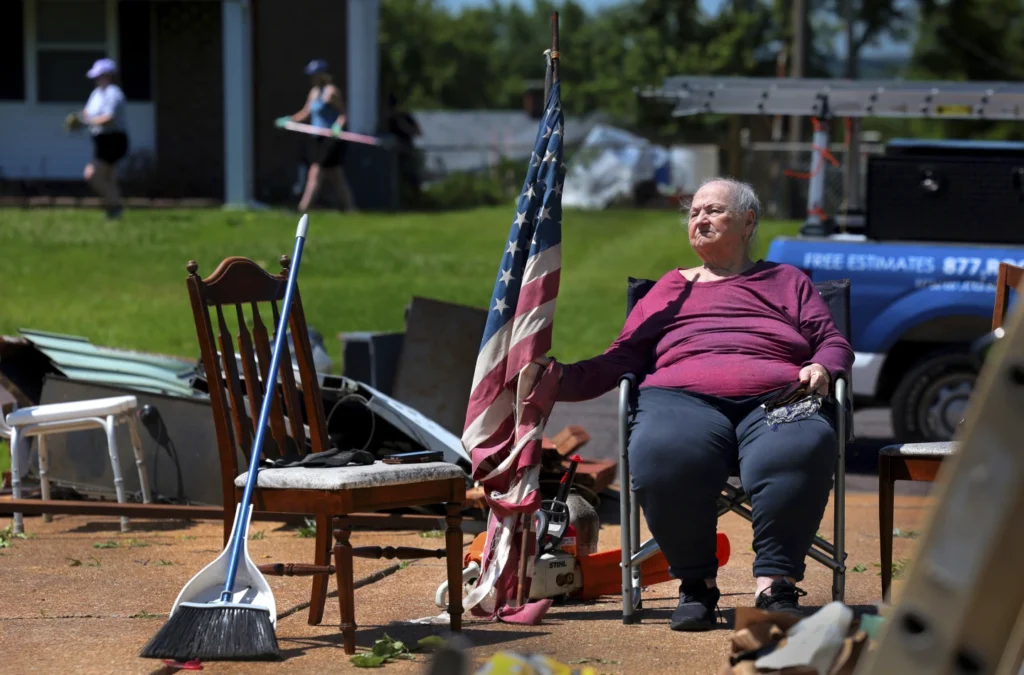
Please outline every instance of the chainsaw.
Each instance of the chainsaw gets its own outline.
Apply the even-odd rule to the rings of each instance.
[[[599,525],[597,512],[586,500],[570,489],[580,457],[574,456],[554,499],[542,501],[540,509],[534,514],[532,531],[536,532],[536,545],[529,595],[531,601],[550,598],[560,602],[568,600],[589,600],[608,595],[622,594],[621,548],[597,553]],[[468,593],[479,578],[487,533],[481,533],[474,540],[464,559],[465,568],[462,574],[464,593]],[[672,580],[668,563],[659,549],[639,562],[640,575],[644,585],[648,586]],[[717,536],[717,557],[719,568],[727,563],[731,550],[728,537],[720,531]],[[448,584],[444,581],[437,590],[434,603],[440,608],[445,608]]]

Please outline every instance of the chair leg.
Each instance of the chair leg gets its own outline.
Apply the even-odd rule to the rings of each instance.
[[[833,570],[833,579],[832,600],[843,602],[845,598],[846,564],[845,533],[845,519],[846,441],[844,425],[841,424],[838,444],[838,454],[835,474],[834,497],[833,554],[833,560],[836,564]]]
[[[356,653],[355,632],[357,627],[354,614],[354,597],[353,558],[351,544],[349,540],[351,532],[351,524],[349,518],[341,517],[336,520],[336,528],[333,532],[335,540],[334,551],[340,614],[340,628],[343,638],[344,652],[350,655]]]
[[[9,446],[11,457],[11,471],[12,491],[14,499],[20,499],[22,496],[20,475],[22,470],[20,464],[20,444],[26,440],[21,435],[18,428],[14,427],[11,432],[11,436],[9,440]],[[13,534],[19,534],[23,533],[23,513],[13,513]]]
[[[141,438],[138,429],[138,423],[134,413],[129,413],[126,420],[130,433],[133,451],[135,459],[143,499],[143,503],[151,503],[152,499],[148,471],[144,459]]]
[[[124,484],[120,469],[118,452],[116,442],[116,420],[114,416],[108,416],[104,421],[104,427],[107,439],[109,457],[111,462],[117,499],[118,503],[125,504],[126,500]],[[130,532],[129,518],[125,516],[121,516],[121,533]]]
[[[446,535],[447,571],[448,589],[448,611],[450,622],[450,628],[452,632],[460,632],[462,627],[463,604],[462,599],[463,588],[462,571],[463,553],[462,514],[462,503],[447,503],[446,508],[446,522],[447,526]]]
[[[622,620],[624,624],[633,624],[636,619],[633,606],[632,599],[631,531],[631,511],[630,504],[631,498],[629,465],[626,451],[620,452],[619,465],[620,531],[622,602]]]
[[[628,452],[628,421],[630,385],[627,379],[619,383],[618,419],[619,427],[619,477],[620,523],[622,614],[622,624],[631,624],[639,622],[641,616],[634,610],[633,595],[632,543],[634,538],[631,532],[633,523],[631,503],[633,494],[631,487],[631,481]]]
[[[46,434],[38,436],[39,448],[39,467],[41,496],[42,500],[47,501],[51,499],[50,486],[48,475],[48,447]],[[52,522],[53,517],[51,513],[47,513],[42,515],[43,522],[48,523]]]
[[[640,539],[640,509],[635,490],[630,487],[630,554],[631,558],[639,552],[641,544]],[[631,566],[633,597],[634,606],[638,610],[637,619],[641,619],[643,606],[642,589],[641,566],[637,564]]]
[[[326,566],[330,564],[332,541],[331,523],[332,518],[328,513],[315,514],[316,532],[314,565],[319,566]],[[329,579],[327,575],[318,574],[313,577],[309,612],[307,621],[308,625],[319,625],[322,620],[326,602]]]
[[[879,528],[880,544],[881,588],[883,601],[889,601],[889,596],[892,576],[894,493],[894,481],[892,477],[891,464],[892,458],[885,456],[879,456]]]

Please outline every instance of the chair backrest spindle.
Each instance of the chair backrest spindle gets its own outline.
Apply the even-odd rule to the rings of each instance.
[[[280,316],[279,303],[283,301],[288,273],[289,257],[281,256],[282,273],[273,276],[247,257],[226,257],[206,279],[198,277],[198,263],[190,261],[186,267],[189,273],[187,280],[203,365],[208,381],[219,451],[225,501],[234,504],[233,480],[247,467],[240,466],[239,455],[247,465],[261,407],[266,396],[272,397],[268,424],[269,438],[263,454],[303,454],[326,451],[328,442],[324,410],[299,292],[295,289],[288,325],[290,338],[284,340],[278,373],[269,374],[273,336],[267,327],[260,305],[269,305],[274,331]],[[229,320],[237,323],[237,338],[232,336]],[[299,370],[298,383],[293,370],[293,353]],[[251,315],[251,321],[246,320],[246,308]],[[308,422],[308,437],[304,426]]]

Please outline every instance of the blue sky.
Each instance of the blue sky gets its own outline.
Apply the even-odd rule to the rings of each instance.
[[[861,52],[862,56],[883,53],[891,54],[896,52],[901,54],[907,52],[907,47],[903,45],[897,45],[887,39],[877,47],[868,46]],[[459,9],[465,7],[478,6],[490,4],[490,0],[439,0],[442,4],[454,9]],[[727,0],[699,0],[699,5],[705,12],[716,13]],[[624,0],[585,0],[584,5],[596,9],[612,5],[620,4]],[[501,0],[506,3],[515,2],[525,7],[533,7],[533,0]],[[841,43],[836,46],[841,50],[843,46]]]
[[[489,0],[441,0],[441,3],[453,8],[458,8],[470,6],[477,6],[489,4]],[[622,0],[586,0],[583,4],[588,7],[599,9],[606,6],[620,4]],[[726,0],[699,0],[701,8],[706,11],[713,12],[717,11]],[[526,7],[534,6],[533,0],[504,0],[504,2],[515,2]]]

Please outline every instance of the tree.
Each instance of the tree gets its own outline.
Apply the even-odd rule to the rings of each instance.
[[[408,106],[423,108],[449,107],[459,109],[484,107],[482,103],[500,98],[502,78],[495,78],[493,46],[496,28],[491,8],[466,10],[455,17],[434,0],[387,0],[381,4],[379,37],[383,88],[391,91]]]
[[[921,0],[921,25],[919,38],[915,46],[909,70],[909,78],[916,79],[968,81],[1024,81],[1024,4],[1017,0]],[[910,125],[911,130],[921,135],[961,137],[975,137],[1024,139],[1024,125],[1013,123],[962,121],[939,122],[922,120]]]
[[[913,0],[818,0],[816,7],[821,13],[821,20],[818,26],[818,31],[827,35],[831,42],[840,32],[845,32],[847,1],[852,4],[854,18],[853,35],[853,43],[848,48],[844,39],[843,50],[844,58],[848,58],[847,49],[852,53],[853,72],[848,75],[852,77],[858,77],[857,66],[860,54],[864,47],[876,45],[885,37],[897,40],[904,40],[909,37],[915,17]]]

